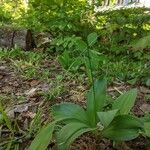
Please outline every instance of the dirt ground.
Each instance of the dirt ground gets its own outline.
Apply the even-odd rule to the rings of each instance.
[[[43,92],[51,91],[51,84],[41,81],[35,79],[27,80],[18,75],[15,71],[10,62],[0,61],[0,99],[8,115],[12,120],[17,119],[19,123],[19,127],[23,131],[27,130],[30,122],[34,117],[36,113],[39,108],[44,108],[43,117],[42,115],[43,121],[50,120],[50,116],[47,112],[50,106],[58,102],[69,101],[77,103],[85,107],[85,91],[89,88],[86,83],[86,80],[81,83],[77,81],[71,80],[66,80],[64,85],[66,90],[56,97],[51,101],[44,101],[42,96],[38,93]],[[143,116],[145,112],[150,113],[150,101],[145,98],[145,94],[150,94],[150,88],[140,85],[134,85],[132,86],[123,82],[117,81],[108,87],[108,92],[112,97],[116,97],[113,95],[119,95],[119,94],[132,88],[138,88],[138,97],[136,101],[136,104],[133,109],[134,114],[138,116]],[[114,149],[112,142],[106,139],[96,139],[93,135],[86,134],[81,137],[72,145],[71,150],[110,150]],[[134,140],[118,146],[116,149],[125,150],[146,150],[146,140],[142,137],[141,137]],[[1,136],[1,142],[3,143],[9,136],[9,132],[2,127]],[[22,141],[22,149],[26,149],[25,143],[29,143],[24,138]],[[16,138],[22,137],[22,133],[16,133]],[[50,147],[54,146],[54,143]]]

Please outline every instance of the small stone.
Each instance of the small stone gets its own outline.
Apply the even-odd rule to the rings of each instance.
[[[14,109],[15,114],[16,113],[20,113],[28,111],[28,106],[23,104],[21,105],[16,105]]]
[[[13,84],[14,87],[18,87],[19,85],[19,84],[16,80]]]
[[[0,70],[5,70],[7,68],[4,66],[0,66]]]
[[[145,113],[150,113],[150,105],[148,104],[144,104],[139,108]]]

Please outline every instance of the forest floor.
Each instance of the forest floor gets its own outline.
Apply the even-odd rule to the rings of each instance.
[[[26,147],[30,142],[33,137],[34,133],[44,124],[52,119],[50,111],[50,106],[57,103],[64,102],[72,102],[77,103],[84,107],[86,102],[86,91],[89,89],[88,80],[85,74],[75,74],[75,75],[65,71],[58,63],[56,57],[41,59],[39,64],[37,60],[29,61],[25,62],[23,58],[4,57],[0,61],[0,100],[2,104],[3,108],[10,119],[11,125],[14,131],[14,134],[11,133],[6,126],[1,126],[0,143],[0,149],[4,149],[11,144],[13,144],[20,149],[26,149]],[[143,116],[145,112],[150,113],[150,90],[148,87],[141,85],[131,85],[122,81],[117,80],[108,86],[108,93],[110,102],[116,97],[122,93],[128,90],[133,88],[137,88],[138,92],[138,96],[134,107],[132,111],[138,116]],[[114,149],[111,142],[105,139],[101,140],[95,138],[91,135],[85,134],[75,142],[72,146],[72,150],[107,150]],[[134,140],[119,148],[120,149],[131,149],[135,150],[142,149],[142,150],[146,149],[146,141],[141,137]],[[34,117],[38,114],[40,114],[39,121],[35,122]],[[50,149],[55,145],[55,141],[50,145]]]

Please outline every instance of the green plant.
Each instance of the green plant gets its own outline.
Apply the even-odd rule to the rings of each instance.
[[[98,37],[97,33],[93,32],[87,36],[87,43],[82,40],[81,38],[77,38],[76,40],[73,40],[76,46],[74,53],[81,53],[75,58],[73,56],[72,58],[70,53],[73,53],[72,50],[69,54],[69,51],[65,50],[58,58],[59,61],[62,66],[69,71],[77,71],[80,67],[80,66],[84,64],[86,68],[86,71],[90,81],[92,82],[91,76],[91,72],[90,71],[92,66],[93,71],[95,68],[95,70],[98,69],[99,59],[96,51],[92,50],[93,45],[97,42],[97,37]],[[90,61],[88,60],[91,59]]]
[[[58,0],[60,1],[54,0],[50,0],[52,1],[46,0],[31,0],[28,4],[28,11],[24,13],[23,21],[20,23],[31,28],[38,30],[48,30],[53,32],[53,33],[59,35],[57,34],[63,33],[63,35],[69,33],[67,32],[72,32],[79,31],[81,27],[80,18],[81,20],[81,13],[85,11],[86,9],[87,4],[86,0],[81,0],[83,1],[77,0],[78,1],[68,0]]]
[[[141,120],[144,124],[144,129],[142,131],[143,136],[146,138],[147,142],[146,144],[148,145],[146,145],[148,150],[150,147],[150,114],[145,114],[144,117],[141,118]]]
[[[52,100],[61,94],[64,90],[64,88],[61,82],[56,81],[52,87],[51,86],[50,90],[40,93],[38,94],[41,95],[44,99],[45,100]]]
[[[94,50],[93,51],[93,46],[96,44],[98,36],[97,33],[94,32],[90,34],[87,37],[87,42],[84,41],[80,39],[77,41],[76,48],[82,55],[82,61],[85,66],[87,75],[89,79],[90,82],[93,83],[93,78],[92,80],[93,74],[93,73],[97,68],[98,70],[100,60],[99,55],[99,53]]]
[[[63,54],[58,57],[59,64],[60,63],[63,67],[63,68],[68,70],[69,71],[77,71],[81,65],[82,64],[82,60],[81,62],[82,58],[78,57],[76,58],[72,58],[69,53],[68,51],[64,51]]]
[[[80,39],[81,39],[81,38],[74,35],[70,36],[72,35],[68,36],[61,36],[63,35],[59,36],[52,40],[52,44],[51,45],[55,46],[56,50],[57,51],[59,51],[57,52],[64,50],[62,51],[67,50],[71,50],[72,51],[73,50],[75,46],[77,41]]]
[[[42,114],[42,110],[40,109],[34,117],[31,122],[28,130],[28,135],[31,136],[33,135],[31,134],[35,134],[41,127],[41,122]]]
[[[55,128],[56,130],[56,136],[58,149],[65,150],[69,149],[70,145],[75,139],[81,135],[86,132],[91,132],[100,138],[104,137],[116,141],[126,141],[131,140],[139,136],[139,131],[143,129],[143,122],[138,118],[132,115],[130,115],[130,111],[134,104],[136,98],[137,92],[135,89],[125,93],[120,96],[114,101],[110,110],[105,111],[104,107],[106,103],[106,83],[105,79],[100,81],[96,81],[89,91],[87,95],[87,105],[85,110],[77,104],[69,103],[55,104],[57,105],[52,106],[52,110],[54,118],[54,122],[51,123],[42,129],[31,144],[29,148],[33,150],[38,148],[40,142],[43,146],[42,150],[48,146],[49,142],[41,142],[43,141],[47,141],[51,140],[52,136],[51,135]]]
[[[5,124],[11,132],[13,132],[12,124],[10,118],[7,115],[6,112],[4,110],[0,100],[0,126],[1,124]],[[0,99],[1,100],[1,99]]]

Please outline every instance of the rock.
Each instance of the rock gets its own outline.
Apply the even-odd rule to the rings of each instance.
[[[52,38],[51,34],[47,32],[40,32],[41,33],[37,33],[35,36],[35,43],[37,47],[37,48],[44,47],[42,48],[47,48],[51,42]]]
[[[18,113],[20,113],[27,112],[30,105],[31,104],[22,104],[18,105],[12,107],[14,108],[6,109],[6,113],[7,115],[10,119],[14,119],[15,118],[15,114]]]
[[[30,107],[26,104],[22,104],[20,105],[16,105],[14,109],[14,112],[17,113],[27,112],[28,111],[28,107]]]

